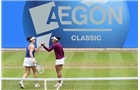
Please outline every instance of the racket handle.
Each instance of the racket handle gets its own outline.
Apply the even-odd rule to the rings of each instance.
[[[37,64],[38,63],[33,64],[36,66]]]

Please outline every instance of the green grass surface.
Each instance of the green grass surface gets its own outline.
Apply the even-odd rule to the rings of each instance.
[[[62,71],[62,74],[64,78],[82,78],[107,77],[137,77],[138,75],[138,67],[137,69],[138,63],[138,52],[136,51],[88,51],[86,52],[65,52],[65,54],[66,58],[64,67]],[[83,83],[77,81],[74,82],[66,81],[64,85],[60,90],[138,90],[137,86],[137,81],[123,82],[125,84],[117,84],[121,82],[114,82],[114,84],[111,82],[103,82],[105,81],[95,83],[87,81],[83,81]],[[4,77],[21,78],[25,72],[25,70],[23,66],[22,66],[25,54],[25,51],[2,51],[2,77]],[[56,74],[54,66],[55,61],[55,57],[53,52],[40,51],[36,53],[35,57],[37,62],[41,64],[45,67],[45,70],[43,74],[39,74],[39,78],[56,78]],[[11,84],[7,87],[5,87],[6,83],[8,83],[8,81],[1,81],[3,82],[2,86],[3,86],[2,90],[20,90],[19,86],[17,86],[18,81],[12,81],[14,82],[13,84],[10,80]],[[32,81],[27,81],[29,82],[25,82],[26,90],[34,90],[34,83],[28,83]],[[47,85],[49,89],[47,90],[55,90],[55,88],[51,86],[57,82],[48,82]],[[33,73],[31,71],[31,73],[28,77],[32,78],[33,77]],[[40,88],[36,90],[44,90],[43,87]],[[43,82],[41,82],[40,81],[42,87],[43,86]],[[85,84],[86,85],[88,86],[86,88]],[[114,87],[116,86],[117,88]]]
[[[65,82],[62,87],[61,86],[59,90],[139,90],[137,89],[138,87],[137,83],[139,83],[135,80],[127,81],[119,80],[121,81],[110,81],[103,80],[99,81],[63,81]],[[17,85],[19,81],[4,81],[2,82],[3,84],[3,90],[21,90],[18,85]],[[25,81],[24,85],[26,86],[25,90],[44,90],[44,87],[36,88],[34,88],[34,82],[32,81]],[[57,89],[53,87],[54,83],[56,83],[56,81],[48,81],[47,84],[47,90],[55,90]],[[44,82],[43,81],[39,81],[40,85],[43,86],[44,84]],[[8,83],[10,84],[7,84]]]

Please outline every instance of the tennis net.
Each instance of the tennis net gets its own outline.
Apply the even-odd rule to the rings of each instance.
[[[20,80],[24,80],[24,85],[26,90],[138,90],[138,78],[136,77],[113,77],[115,78],[111,77],[113,78],[63,78],[59,79],[55,78],[35,78],[37,79],[31,78],[24,78],[26,79],[18,78],[1,78],[1,84],[2,82],[1,86],[2,86],[1,90],[21,90],[21,89],[18,84]],[[62,80],[63,82],[63,86],[59,88],[60,89],[54,87],[54,83],[55,85],[57,82],[57,80]],[[34,81],[37,80],[41,86],[42,87],[36,88],[34,86]]]

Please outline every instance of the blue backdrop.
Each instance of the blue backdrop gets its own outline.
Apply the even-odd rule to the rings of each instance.
[[[26,47],[28,43],[26,40],[27,36],[32,35],[38,37],[37,42],[39,43],[44,40],[45,43],[45,39],[43,39],[43,35],[46,35],[53,36],[57,35],[62,37],[61,43],[62,43],[64,47],[73,48],[102,48],[131,48],[137,48],[138,46],[138,1],[127,1],[124,3],[116,2],[112,2],[104,4],[105,5],[98,4],[90,6],[90,8],[82,4],[79,4],[79,1],[75,1],[66,3],[65,1],[50,2],[46,1],[39,2],[32,1],[28,2],[24,1],[5,1],[3,0],[2,3],[2,48],[22,48]],[[62,25],[62,21],[71,21],[73,17],[63,17],[62,20],[58,20],[57,16],[58,10],[57,12],[58,6],[64,6],[66,5],[71,6],[71,9],[67,9],[68,11],[64,10],[63,13],[69,13],[70,16],[72,13],[72,9],[73,9],[79,5],[80,6],[86,8],[87,13],[82,14],[84,13],[81,10],[77,11],[76,16],[77,20],[82,21],[83,19],[84,18],[79,18],[81,14],[82,15],[87,14],[87,15],[91,12],[90,10],[92,7],[99,6],[104,8],[106,12],[107,8],[108,10],[107,6],[112,5],[112,3],[116,4],[116,6],[114,5],[111,7],[115,10],[120,4],[122,6],[123,10],[123,15],[122,17],[126,20],[123,20],[123,24],[119,25],[115,23],[115,19],[112,20],[114,20],[112,25],[108,25],[108,21],[104,21],[104,23],[99,25],[96,24],[92,25],[92,20],[91,22],[88,16],[88,24],[80,25],[76,25],[73,20],[71,25],[65,24],[67,25]],[[35,6],[42,6],[47,7],[46,3],[50,3],[51,6],[55,5],[56,8],[51,9],[49,12],[53,14],[53,10],[55,13],[55,17],[57,18],[49,19],[53,17],[53,16],[54,15],[50,15],[48,21],[46,21],[46,24],[50,24],[50,22],[51,22],[55,23],[57,20],[58,22],[58,28],[56,23],[55,26],[57,27],[51,30],[47,30],[43,32],[37,30],[38,26],[34,27],[36,23],[34,17],[38,17],[40,21],[43,18],[39,18],[41,17],[33,15],[37,12],[34,11],[41,8]],[[93,31],[84,31],[78,32],[80,31],[74,31],[64,30],[64,28],[77,28],[77,27],[81,28],[81,30],[84,28],[98,28],[98,26],[102,28],[112,28],[112,32],[101,32],[97,31],[93,33]],[[98,21],[102,19],[99,13],[103,13],[98,10],[94,12],[95,20]],[[48,42],[49,40],[49,46],[52,45],[49,37]],[[118,15],[119,11],[115,13]],[[42,13],[41,11],[40,14]],[[94,39],[96,38],[97,40]],[[46,41],[47,43],[47,38]]]

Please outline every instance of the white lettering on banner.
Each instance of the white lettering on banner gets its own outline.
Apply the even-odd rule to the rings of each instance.
[[[61,6],[62,7],[58,7],[58,12],[59,10],[58,14],[62,25],[63,24],[72,24],[72,22],[70,21],[64,21],[63,22],[62,17],[69,17],[69,13],[62,13],[63,10],[70,10],[72,8],[69,6],[66,7],[65,5],[65,7]]]
[[[109,8],[108,12],[109,10],[108,17],[108,23],[111,24],[112,24],[112,16],[114,16],[114,17],[119,24],[122,24],[122,6],[119,6],[118,10],[119,8],[119,15],[117,17],[117,15],[111,6],[109,6],[108,10]]]
[[[71,13],[72,13],[72,14],[71,18],[72,17],[72,21],[67,21],[62,20],[63,17],[70,17],[70,13],[65,13],[61,11],[65,10],[63,11],[68,10],[70,11],[71,10],[71,6],[60,6],[58,7],[58,11],[59,15],[58,13],[60,20],[61,24],[67,24],[71,25],[72,23],[73,20],[73,22],[77,25],[87,25],[89,21],[88,20],[88,16],[89,18],[89,19],[92,23],[96,25],[100,25],[103,24],[108,18],[108,24],[112,24],[112,20],[113,16],[114,18],[118,23],[118,24],[122,24],[122,11],[123,13],[122,8],[122,6],[119,6],[118,9],[118,16],[117,14],[111,6],[108,7],[108,12],[106,12],[104,8],[100,6],[96,6],[90,9],[92,10],[89,11],[89,15],[88,13],[87,15],[88,9],[82,6],[78,6],[73,9]],[[96,10],[101,11],[102,15],[102,16],[101,20],[97,21],[95,20],[94,13]],[[83,12],[83,13],[82,15],[81,13],[79,17],[84,20],[80,21],[78,21],[76,17],[76,13],[78,10],[82,10]]]
[[[53,30],[59,28],[60,24],[59,26],[58,21],[60,20],[61,25],[68,25],[68,27],[62,29],[65,30],[71,28],[73,32],[73,30],[71,26],[72,24],[76,24],[78,29],[81,25],[89,25],[87,24],[91,23],[95,25],[102,25],[106,20],[108,23],[108,25],[112,25],[113,21],[112,22],[113,18],[114,18],[118,24],[123,24],[123,8],[124,7],[120,6],[115,9],[111,6],[108,6],[107,10],[101,6],[91,6],[88,8],[84,6],[74,6],[76,7],[68,6],[57,6],[57,8],[55,4],[53,0],[53,2],[47,3],[39,6],[33,7],[29,9],[30,13],[35,29],[36,33],[39,34],[40,34],[44,32]],[[100,20],[96,20],[95,18],[95,14],[93,14],[97,11],[100,11],[102,15]],[[58,13],[55,12],[57,11],[54,11],[58,9]],[[69,18],[68,20],[62,18]],[[77,13],[80,11],[81,11],[81,13]],[[53,14],[50,13],[52,12]],[[79,18],[77,18],[78,16]],[[80,18],[80,20],[78,19]],[[100,30],[99,28],[98,30]]]
[[[71,38],[72,41],[101,41],[102,37],[101,39],[101,35],[80,35],[82,36],[76,35],[72,35]]]
[[[106,18],[106,12],[102,7],[98,6],[97,6],[93,8],[92,8],[90,12],[90,19],[93,24],[95,24],[99,25],[105,22]],[[96,10],[100,10],[102,13],[102,19],[100,21],[96,21],[93,16],[93,14],[95,11]]]
[[[74,8],[72,12],[72,20],[73,20],[75,24],[80,25],[87,24],[88,19],[87,21],[87,15],[82,15],[81,13],[80,18],[83,18],[83,21],[78,21],[76,18],[76,13],[78,10],[82,10],[84,12],[88,11],[86,10],[87,9],[81,6],[78,6]]]

